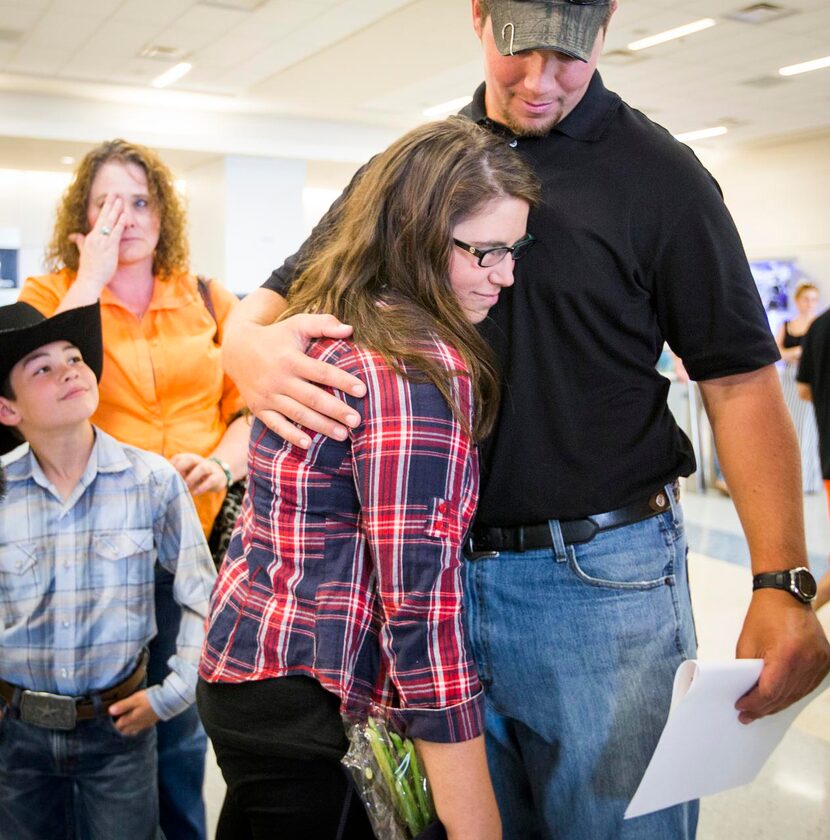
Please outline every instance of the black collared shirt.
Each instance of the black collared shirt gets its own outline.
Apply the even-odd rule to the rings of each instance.
[[[797,381],[810,385],[819,435],[819,444],[822,474],[825,480],[830,479],[830,310],[815,320],[801,342],[802,352],[797,372]]]
[[[552,518],[569,519],[610,510],[644,498],[663,484],[695,470],[692,448],[667,407],[668,381],[655,368],[665,339],[696,380],[752,371],[777,360],[778,354],[736,230],[716,183],[688,148],[606,88],[596,72],[581,102],[546,137],[518,138],[485,116],[483,84],[463,114],[504,135],[543,180],[543,202],[531,214],[527,228],[540,240],[516,266],[516,283],[501,298],[482,328],[501,361],[504,381],[499,422],[484,451],[478,521],[490,525],[532,524]],[[264,285],[284,294],[289,263]]]

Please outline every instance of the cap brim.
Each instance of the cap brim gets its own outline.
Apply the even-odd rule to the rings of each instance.
[[[560,52],[587,63],[591,56],[597,35],[607,17],[610,3],[585,4],[532,2],[506,2],[492,5],[491,18],[495,43],[501,55],[510,55],[524,51],[542,49]]]

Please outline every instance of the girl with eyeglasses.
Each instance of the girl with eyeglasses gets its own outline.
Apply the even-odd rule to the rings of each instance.
[[[313,340],[309,355],[355,374],[365,385],[365,397],[341,394],[364,419],[342,440],[307,431],[309,448],[294,447],[256,420],[250,436],[248,493],[214,592],[197,693],[199,707],[228,787],[216,837],[295,838],[373,837],[361,806],[351,799],[341,759],[347,748],[342,718],[359,720],[377,708],[416,743],[430,779],[438,815],[453,838],[491,840],[502,835],[484,751],[482,689],[465,635],[461,586],[461,549],[479,494],[476,443],[492,428],[498,405],[498,384],[491,352],[475,328],[513,279],[513,263],[529,245],[526,228],[529,207],[537,201],[539,183],[505,142],[467,120],[455,118],[414,129],[372,160],[336,207],[332,226],[292,287],[287,313],[330,313],[354,329],[351,338]]]

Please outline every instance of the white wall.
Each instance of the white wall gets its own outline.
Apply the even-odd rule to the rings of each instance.
[[[188,210],[192,268],[194,272],[218,278],[236,293],[245,293],[260,285],[272,270],[296,250],[349,181],[359,164],[310,161],[304,165],[297,161],[236,156],[228,156],[190,169],[183,173]]]
[[[213,161],[187,171],[183,176],[185,183],[185,197],[188,213],[191,268],[194,273],[217,279],[224,282],[225,256],[224,220],[225,216],[224,185],[224,158],[218,158]]]
[[[258,288],[276,267],[295,251],[305,238],[306,231],[303,208],[303,189],[305,181],[305,165],[303,161],[255,157],[229,156],[225,160],[225,222],[224,227],[227,285],[233,292],[244,293]]]
[[[50,235],[54,219],[54,211],[61,194],[68,184],[70,178],[66,173],[36,172],[0,169],[0,229],[19,232],[20,251],[18,261],[20,283],[28,276],[44,273],[43,259],[44,249]],[[0,305],[12,302],[17,296],[16,290],[0,290]]]
[[[230,155],[187,171],[184,176],[188,210],[192,271],[216,278],[237,294],[244,294],[260,286],[274,269],[296,250],[308,233],[303,197],[306,174],[304,162],[284,159]]]
[[[822,289],[825,305],[830,304],[830,132],[777,143],[721,153],[696,149],[700,157],[720,183],[728,206],[734,217],[750,259],[796,258],[803,271]]]

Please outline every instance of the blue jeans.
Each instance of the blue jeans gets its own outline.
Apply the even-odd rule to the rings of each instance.
[[[560,840],[685,840],[695,836],[698,809],[696,801],[624,822],[623,813],[641,779],[667,717],[675,670],[682,661],[695,656],[696,644],[687,577],[686,546],[681,510],[672,497],[672,510],[637,523],[597,534],[589,543],[564,545],[558,520],[550,523],[554,547],[467,561],[464,567],[468,630],[487,699],[487,750],[506,840],[553,838]]]
[[[134,737],[120,735],[108,715],[81,722],[71,731],[45,729],[17,720],[1,704],[3,716],[0,727],[0,836],[22,840],[110,840],[117,837],[133,840],[156,840],[160,838],[156,784],[156,735],[153,727]]]
[[[205,809],[202,796],[207,738],[194,704],[170,720],[156,724],[158,751],[158,791],[161,827],[167,840],[205,840],[207,835]],[[172,595],[173,575],[157,564],[155,572],[155,600],[157,635],[149,644],[148,682],[152,685],[162,682],[169,671],[168,660],[174,654],[182,611]]]

